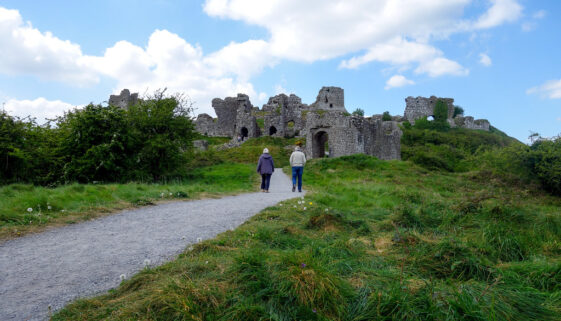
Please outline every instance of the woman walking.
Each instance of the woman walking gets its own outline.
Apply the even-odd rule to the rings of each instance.
[[[269,149],[265,148],[262,155],[260,156],[257,167],[257,172],[262,175],[261,191],[267,193],[269,192],[269,188],[271,176],[274,171],[274,164],[272,156],[269,153]]]

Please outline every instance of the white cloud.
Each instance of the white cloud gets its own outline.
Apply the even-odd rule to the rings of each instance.
[[[442,57],[443,53],[439,50],[429,45],[423,43],[407,41],[401,38],[395,38],[386,43],[378,44],[368,50],[367,53],[361,56],[342,61],[339,67],[354,69],[366,63],[373,61],[378,61],[393,64],[391,65],[401,66],[400,70],[406,70],[408,65],[412,63],[418,64],[416,71],[418,73],[426,73],[433,77],[449,74],[454,75],[467,75],[469,71],[458,63]]]
[[[545,17],[547,13],[545,10],[540,10],[536,12],[532,15],[532,18],[537,19],[541,19]]]
[[[492,61],[490,57],[486,54],[484,53],[480,53],[479,55],[480,59],[479,62],[483,65],[487,67],[488,67],[492,65]]]
[[[282,94],[290,94],[289,90],[288,90],[285,88],[280,84],[276,84],[274,88],[275,95]]]
[[[469,70],[463,67],[456,62],[442,57],[438,57],[428,61],[422,63],[419,67],[415,69],[415,73],[427,73],[431,77],[436,77],[446,75],[466,76],[469,74]]]
[[[555,99],[561,99],[561,79],[557,80],[551,80],[539,86],[531,88],[527,90],[527,94],[537,94],[544,98]]]
[[[504,23],[516,21],[522,14],[523,9],[521,5],[515,0],[491,0],[492,5],[487,12],[486,12],[475,22],[474,27],[477,29],[485,29],[495,27]]]
[[[58,100],[50,101],[42,97],[31,100],[21,100],[11,99],[7,101],[3,107],[5,108],[9,115],[23,118],[29,116],[36,118],[39,123],[44,123],[48,119],[52,119],[62,115],[65,112],[75,107],[74,105]]]
[[[214,114],[211,104],[211,100],[216,97],[232,96],[238,93],[245,93],[255,100],[257,95],[249,79],[260,72],[267,66],[273,66],[276,62],[267,53],[268,48],[262,40],[251,40],[241,43],[233,42],[218,51],[205,56],[202,49],[198,46],[193,46],[177,35],[166,30],[156,30],[151,35],[145,49],[125,41],[118,42],[112,47],[107,49],[103,57],[89,57],[88,61],[98,72],[116,79],[118,83],[115,89],[116,94],[124,87],[137,92],[152,91],[159,88],[168,88],[168,92],[181,92],[186,94],[195,102],[196,112]]]
[[[328,5],[322,0],[272,0],[268,1],[252,0],[206,0],[203,9],[211,16],[239,20],[266,28],[271,34],[269,41],[271,55],[281,58],[307,62],[329,59],[354,52],[367,51],[363,54],[340,62],[340,68],[357,68],[366,63],[377,61],[399,66],[401,71],[411,63],[419,64],[416,72],[426,72],[433,77],[446,74],[465,75],[469,72],[457,62],[447,59],[441,51],[428,43],[432,39],[440,39],[454,33],[490,28],[518,19],[523,9],[516,0],[490,0],[490,7],[476,19],[471,21],[464,18],[464,11],[474,0],[452,0],[446,1],[424,0],[359,0],[355,1],[339,0],[330,1]]]
[[[35,75],[43,79],[55,80],[78,85],[90,85],[99,82],[97,74],[87,66],[79,45],[59,39],[48,32],[43,33],[32,27],[31,22],[24,23],[21,16],[17,10],[10,10],[0,7],[0,73],[9,74],[18,74]]]
[[[401,87],[408,85],[412,85],[416,83],[415,82],[411,80],[408,79],[402,75],[395,75],[391,77],[391,78],[387,80],[385,88],[387,90],[392,88]]]

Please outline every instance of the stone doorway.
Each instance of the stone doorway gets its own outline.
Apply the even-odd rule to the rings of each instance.
[[[328,157],[328,136],[327,132],[323,131],[320,131],[313,135],[312,150],[312,158],[319,158]]]
[[[248,129],[246,127],[242,127],[241,130],[241,134],[242,140],[243,140],[248,137],[248,133],[249,133]]]
[[[272,126],[269,129],[269,136],[274,136],[272,135],[276,134],[277,130],[276,127]]]

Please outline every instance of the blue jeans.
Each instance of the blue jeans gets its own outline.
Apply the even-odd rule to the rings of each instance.
[[[293,186],[296,185],[297,180],[298,182],[298,189],[301,193],[302,189],[302,180],[303,170],[303,166],[294,166],[296,167],[292,167],[292,176]]]
[[[267,190],[268,192],[270,183],[271,175],[273,174],[261,174],[262,178],[261,189],[266,190]]]

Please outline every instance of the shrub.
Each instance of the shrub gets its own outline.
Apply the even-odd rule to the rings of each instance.
[[[464,113],[464,109],[462,107],[458,106],[454,106],[454,111],[453,118],[457,117],[455,116],[463,115]]]
[[[390,115],[389,111],[385,111],[382,116],[382,121],[391,121],[392,119],[391,115]]]
[[[364,116],[364,110],[360,108],[356,108],[352,113],[352,115],[360,116]]]

